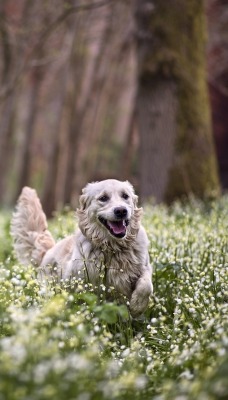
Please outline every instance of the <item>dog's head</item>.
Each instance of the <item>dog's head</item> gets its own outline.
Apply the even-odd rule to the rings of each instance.
[[[129,240],[136,235],[139,228],[141,209],[137,208],[137,201],[138,199],[134,192],[133,186],[127,181],[123,182],[113,179],[109,179],[99,182],[89,183],[83,190],[80,199],[80,207],[77,211],[79,219],[79,226],[84,235],[96,245],[102,244],[102,242],[121,242]]]

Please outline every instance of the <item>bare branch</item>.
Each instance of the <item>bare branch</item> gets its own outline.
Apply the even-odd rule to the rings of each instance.
[[[55,29],[62,23],[67,19],[67,17],[76,12],[90,10],[102,7],[110,4],[115,0],[101,0],[94,3],[80,4],[72,6],[71,5],[61,14],[47,27],[43,31],[37,38],[35,43],[29,52],[28,52],[16,73],[13,77],[10,82],[1,89],[0,94],[0,102],[4,100],[14,89],[18,83],[22,74],[26,71],[26,69],[30,67],[30,61],[32,57],[36,52],[41,50],[45,43],[48,38]]]
[[[34,48],[36,51],[36,48],[43,44],[43,43],[54,30],[70,15],[76,12],[89,10],[105,6],[113,2],[113,0],[102,0],[95,3],[93,3],[81,4],[73,6],[69,6],[60,16],[56,18],[56,20],[51,23],[41,34]]]

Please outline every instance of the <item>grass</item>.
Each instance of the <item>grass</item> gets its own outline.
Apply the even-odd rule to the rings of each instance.
[[[199,400],[228,399],[228,338],[227,334],[228,310],[227,238],[228,224],[228,198],[224,197],[217,201],[205,204],[193,199],[186,204],[175,203],[172,207],[158,206],[145,208],[144,222],[150,241],[150,254],[153,267],[154,296],[144,317],[137,320],[132,320],[125,306],[103,301],[105,287],[101,287],[99,298],[93,293],[92,287],[80,284],[75,291],[70,283],[41,285],[37,280],[35,271],[18,264],[14,257],[9,234],[9,214],[0,213],[0,317],[0,400],[66,400],[138,399],[175,400]],[[74,229],[74,213],[68,212],[57,216],[49,225],[55,238],[63,237]]]

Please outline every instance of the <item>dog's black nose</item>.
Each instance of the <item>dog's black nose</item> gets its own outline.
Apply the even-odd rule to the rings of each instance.
[[[126,217],[127,215],[127,209],[124,207],[116,207],[114,210],[114,214],[117,218],[122,219]]]

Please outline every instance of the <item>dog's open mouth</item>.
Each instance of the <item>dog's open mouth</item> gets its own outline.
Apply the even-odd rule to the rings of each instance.
[[[112,220],[114,221],[107,220],[102,217],[99,217],[99,221],[108,229],[111,234],[117,238],[123,238],[126,234],[127,227],[130,221],[122,219],[120,220]]]

